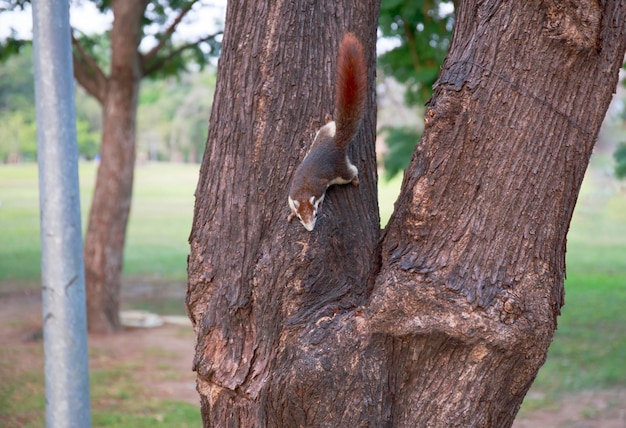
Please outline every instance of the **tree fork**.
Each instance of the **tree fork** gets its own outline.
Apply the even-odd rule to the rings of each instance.
[[[405,176],[393,216],[380,241],[376,205],[373,102],[349,156],[359,162],[361,185],[357,190],[341,187],[329,189],[322,217],[311,235],[287,224],[286,194],[290,179],[325,114],[331,110],[336,47],[345,30],[360,36],[372,65],[378,4],[333,2],[257,4],[229,2],[211,127],[198,185],[189,261],[188,308],[197,336],[195,360],[204,426],[418,426],[509,427],[546,354],[563,300],[566,234],[586,166],[615,85],[625,48],[626,7],[624,1],[599,3],[536,1],[528,3],[460,1],[452,43],[426,114],[426,129]],[[605,87],[595,84],[599,76],[608,82]]]

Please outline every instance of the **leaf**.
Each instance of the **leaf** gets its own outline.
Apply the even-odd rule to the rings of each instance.
[[[622,179],[626,178],[626,142],[621,142],[618,146],[616,150],[613,155],[613,157],[616,162],[615,170],[615,174],[617,178]]]

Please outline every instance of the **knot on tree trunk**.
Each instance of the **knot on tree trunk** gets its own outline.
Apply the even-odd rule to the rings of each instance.
[[[601,26],[602,10],[598,0],[572,0],[564,2],[549,1],[546,8],[544,29],[548,37],[565,41],[568,46],[581,50],[598,49],[599,39],[599,35]]]

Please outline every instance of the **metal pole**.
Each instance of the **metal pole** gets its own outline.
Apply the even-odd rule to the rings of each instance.
[[[75,121],[74,87],[69,19],[69,4],[67,0],[34,0],[32,4],[34,65],[38,148],[42,265],[42,287],[46,409],[46,426],[50,428],[65,427],[83,428],[91,425],[90,408],[84,273],[78,177],[78,158]]]

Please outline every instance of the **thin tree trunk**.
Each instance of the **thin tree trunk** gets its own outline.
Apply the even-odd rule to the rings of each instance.
[[[137,48],[141,36],[139,23],[147,2],[135,2],[113,1],[112,6],[115,16],[111,32],[112,65],[103,107],[103,129],[101,148],[101,158],[89,217],[84,249],[89,332],[103,333],[115,331],[121,328],[119,317],[119,300],[124,244],[131,202],[135,154],[135,134],[139,84],[141,75]]]
[[[374,149],[375,107],[370,98],[368,115],[349,152],[360,171],[361,187],[331,187],[314,231],[310,233],[294,222],[288,225],[286,199],[290,180],[326,113],[331,113],[337,43],[345,31],[354,31],[364,44],[373,74],[377,3],[329,2],[229,2],[223,49],[208,141],[198,185],[189,262],[188,308],[197,336],[195,360],[204,426],[445,427],[510,427],[523,399],[545,358],[563,300],[565,239],[578,191],[626,49],[626,2],[581,2],[459,2],[452,44],[427,112],[425,133],[406,173],[395,211],[383,236],[379,237]]]

